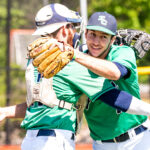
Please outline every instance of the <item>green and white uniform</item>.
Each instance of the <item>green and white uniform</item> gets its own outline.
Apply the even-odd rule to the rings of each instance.
[[[107,105],[99,100],[98,100],[93,103],[89,103],[89,108],[85,110],[85,116],[87,120],[90,131],[90,133],[91,137],[95,140],[103,140],[112,139],[126,132],[130,129],[135,127],[143,123],[147,118],[146,116],[134,115],[121,112]],[[113,45],[110,50],[108,54],[106,59],[113,62],[117,62],[123,65],[130,70],[131,73],[129,77],[125,79],[123,78],[117,81],[113,81],[118,89],[125,91],[138,98],[140,98],[139,90],[138,81],[137,69],[135,56],[134,51],[130,48],[126,46],[117,46]]]
[[[59,100],[64,100],[68,102],[72,103],[75,105],[79,98],[83,93],[87,95],[93,102],[102,94],[114,88],[110,82],[108,80],[93,73],[86,68],[79,64],[74,61],[72,61],[62,70],[54,77],[53,78],[53,87]],[[56,105],[53,109],[45,105],[38,106],[36,101],[34,104],[29,107],[26,112],[26,116],[21,125],[22,128],[27,129],[60,129],[69,130],[75,132],[76,128],[76,111],[75,109],[69,110],[57,107]],[[29,86],[38,80],[38,73],[36,68],[32,67],[32,62],[30,62],[27,68],[30,67],[34,69],[34,70],[31,69],[34,74],[33,76],[35,78],[33,79],[30,77],[28,80],[32,80],[32,82],[28,81],[30,83]],[[29,88],[31,92],[32,89]],[[40,79],[43,80],[43,78]]]

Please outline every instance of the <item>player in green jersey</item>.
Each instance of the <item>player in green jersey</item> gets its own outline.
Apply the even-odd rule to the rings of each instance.
[[[97,74],[98,74],[107,78],[119,89],[127,92],[139,99],[140,99],[138,80],[136,61],[134,50],[127,46],[119,46],[113,45],[117,27],[116,19],[111,14],[104,12],[95,12],[90,18],[87,27],[86,35],[87,49],[87,53],[97,58],[88,57],[83,54],[78,52],[77,56],[75,60]],[[143,149],[146,150],[150,150],[149,137],[150,139],[150,133],[148,130],[150,126],[146,116],[134,115],[122,112],[120,109],[115,109],[111,107],[100,101],[95,101],[94,103],[90,102],[85,110],[85,116],[87,120],[90,131],[90,134],[93,140],[93,149],[96,150],[133,150],[139,150]],[[109,102],[115,97],[117,93],[115,92],[106,96]],[[117,103],[124,106],[129,103],[128,98],[125,99],[127,100],[118,102]],[[136,103],[132,103],[136,108],[136,110],[140,112],[140,106]]]
[[[91,100],[95,100],[104,93],[114,88],[110,82],[106,79],[95,74],[83,66],[79,64],[74,61],[71,62],[53,78],[47,79],[41,77],[40,73],[38,73],[37,68],[32,65],[32,61],[29,58],[26,71],[27,93],[27,104],[29,104],[33,99],[33,103],[27,107],[25,119],[21,122],[21,127],[27,130],[26,136],[23,141],[21,147],[22,150],[46,150],[50,148],[57,150],[70,150],[74,149],[74,134],[77,128],[76,105],[77,101],[84,92]],[[50,35],[56,38],[60,41],[67,42],[70,37],[70,32],[75,34],[75,29],[73,28],[73,24],[81,22],[80,18],[78,14],[59,4],[52,4],[44,7],[37,13],[36,20],[37,29],[34,34],[39,35]],[[44,105],[47,100],[54,102],[54,105]],[[57,100],[55,96],[53,96],[52,89],[56,92]],[[53,85],[53,89],[52,88],[51,81]],[[56,27],[57,25],[60,25],[56,28]]]

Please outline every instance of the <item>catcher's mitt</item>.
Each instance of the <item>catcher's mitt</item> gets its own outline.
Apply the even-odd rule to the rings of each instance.
[[[55,39],[48,37],[43,37],[36,40],[30,44],[29,45],[27,49],[29,53],[28,54],[29,58],[32,59],[33,57],[33,64],[38,70],[45,78],[50,78],[55,75],[66,65],[73,59],[74,53],[73,47],[67,44],[62,43],[64,42],[59,42]]]
[[[139,30],[127,29],[121,29],[117,31],[117,33],[116,40],[114,44],[119,45],[126,45],[132,47],[135,51],[137,59],[138,58],[142,58],[150,48],[150,36],[149,34]]]

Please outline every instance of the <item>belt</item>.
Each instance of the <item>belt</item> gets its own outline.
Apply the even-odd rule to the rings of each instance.
[[[44,129],[40,129],[37,134],[37,136],[51,136],[56,137],[56,134],[54,130]]]
[[[63,100],[60,100],[56,99],[53,104],[61,108],[64,108],[69,110],[74,109],[79,110],[83,107],[79,104],[76,106],[72,103],[67,102]],[[41,102],[37,102],[38,106],[42,106],[43,104]]]
[[[37,132],[37,136],[49,136],[56,137],[56,135],[55,130],[49,129],[39,129],[38,134]],[[72,132],[71,140],[74,140],[75,138],[74,132],[73,134]]]
[[[126,133],[119,135],[121,136],[116,137],[113,139],[105,140],[101,140],[101,142],[112,142],[116,143],[119,142],[123,142],[129,139],[130,139],[129,133],[127,131]],[[134,129],[133,129],[135,133],[135,135],[137,135],[141,133],[146,130],[148,129],[142,125],[140,125],[140,126]]]

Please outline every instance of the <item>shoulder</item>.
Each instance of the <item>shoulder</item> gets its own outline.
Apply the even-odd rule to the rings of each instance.
[[[128,54],[128,52],[130,52],[134,55],[135,55],[134,51],[131,47],[124,45],[120,46],[114,45],[112,45],[110,52],[120,52]]]
[[[127,46],[119,46],[113,45],[111,48],[111,49],[107,57],[108,60],[115,62],[117,62],[127,67],[128,68],[136,68],[136,58],[135,53],[133,49]]]
[[[86,74],[89,74],[89,72],[87,68],[73,60],[67,64],[57,75],[59,75],[64,78],[69,76],[70,77],[75,78],[80,77]]]
[[[112,46],[109,52],[108,57],[109,58],[110,57],[112,59],[119,59],[122,60],[120,59],[134,61],[135,63],[136,59],[135,52],[134,51],[131,47],[127,46],[120,46],[112,45]]]

